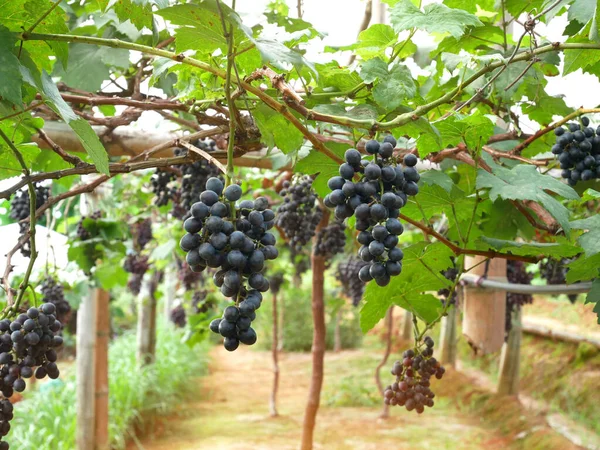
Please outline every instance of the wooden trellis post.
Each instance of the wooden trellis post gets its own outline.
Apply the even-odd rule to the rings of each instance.
[[[490,289],[481,288],[475,285],[468,285],[464,291],[463,314],[463,333],[473,347],[479,352],[484,354],[498,351],[502,348],[505,333],[504,329],[506,306],[506,294],[504,290]],[[480,276],[486,275],[487,279],[506,282],[506,259],[491,259],[486,264],[483,257],[465,257],[465,267],[475,267],[468,273]]]
[[[447,316],[443,317],[441,321],[440,340],[440,346],[439,344],[440,351],[439,358],[440,362],[446,366],[455,367],[457,355],[457,342],[458,338],[457,333],[457,310],[456,305],[449,309]]]
[[[520,354],[522,332],[521,323],[522,308],[517,308],[512,315],[512,326],[508,336],[507,342],[502,347],[497,393],[500,395],[518,395],[519,388]]]
[[[156,291],[158,283],[158,275],[155,273],[146,276],[142,290],[138,298],[137,346],[137,358],[140,365],[146,365],[152,363],[154,359],[156,324]]]
[[[76,387],[77,417],[76,444],[78,450],[87,450],[94,449],[95,443],[96,423],[95,418],[96,414],[95,403],[95,382],[96,374],[95,365],[96,313],[95,303],[96,289],[90,289],[89,295],[83,299],[78,310],[76,342],[77,354],[76,363],[77,383]]]
[[[403,321],[402,319],[401,338],[404,340],[409,340],[409,341],[413,339],[413,330],[412,313],[404,309]]]
[[[96,373],[95,382],[95,450],[107,450],[110,448],[109,428],[109,393],[108,352],[110,336],[110,316],[109,303],[110,297],[109,292],[102,289],[95,289],[96,328],[95,351],[95,369]]]

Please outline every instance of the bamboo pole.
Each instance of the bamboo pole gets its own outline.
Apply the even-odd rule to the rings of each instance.
[[[110,316],[109,305],[110,295],[106,290],[100,289],[95,289],[95,313],[96,317],[95,362],[95,443],[94,450],[108,450],[110,446],[109,429],[109,394],[108,353],[110,333]]]

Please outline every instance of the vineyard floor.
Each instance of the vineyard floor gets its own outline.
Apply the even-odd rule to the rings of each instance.
[[[539,418],[529,418],[521,413],[515,400],[504,401],[497,407],[480,391],[463,389],[470,384],[464,375],[449,370],[448,377],[437,383],[440,394],[436,399],[436,406],[420,416],[398,409],[392,410],[390,419],[379,419],[381,408],[377,405],[366,407],[326,406],[340,378],[357,377],[356,382],[376,392],[372,373],[381,354],[364,350],[327,353],[325,382],[315,435],[315,449],[339,450],[346,449],[376,450],[383,449],[485,449],[489,450],[515,448],[571,450],[577,448],[541,423]],[[129,450],[197,450],[206,448],[228,450],[267,449],[285,450],[299,448],[305,399],[310,378],[311,354],[282,354],[280,365],[279,417],[269,418],[268,403],[272,380],[271,353],[240,349],[231,355],[221,348],[212,350],[212,361],[208,376],[189,381],[199,384],[197,397],[180,406],[177,414],[152,425]],[[473,402],[480,403],[476,412],[473,408]],[[387,371],[383,371],[384,382],[388,379]],[[519,420],[518,428],[509,422]]]

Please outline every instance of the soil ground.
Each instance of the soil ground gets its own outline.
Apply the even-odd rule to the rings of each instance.
[[[280,356],[281,381],[278,404],[280,417],[270,418],[268,405],[272,381],[271,354],[242,348],[231,354],[220,347],[215,347],[212,352],[212,360],[208,376],[189,381],[198,384],[198,395],[178,407],[178,413],[170,418],[154,424],[130,450],[195,450],[206,449],[229,450],[270,449],[285,450],[299,448],[305,400],[310,378],[311,354],[284,354]],[[451,397],[462,395],[450,387],[454,383],[465,386],[464,374],[449,371],[449,376],[437,383],[446,385],[441,397],[436,397],[436,405],[420,416],[398,408],[391,410],[391,417],[385,421],[379,418],[381,408],[377,405],[369,407],[324,406],[323,396],[315,433],[315,448],[331,450],[430,449],[484,449],[489,450],[515,448],[568,450],[577,448],[543,425],[535,418],[530,422],[518,417],[528,431],[510,434],[501,431],[506,424],[498,423],[497,407],[489,417],[468,407],[469,397]],[[356,384],[368,386],[376,393],[372,372],[380,357],[380,352],[373,352],[371,357],[363,350],[326,354],[324,396],[336,387],[336,380],[345,377],[362,377]],[[542,440],[536,444],[523,438],[528,434],[541,435]],[[390,381],[386,371],[382,371],[384,382]],[[370,367],[369,372],[360,368]]]

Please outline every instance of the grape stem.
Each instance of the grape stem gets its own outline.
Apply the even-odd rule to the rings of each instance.
[[[234,176],[234,170],[233,157],[235,142],[236,120],[235,105],[232,100],[231,89],[231,77],[235,59],[233,24],[230,25],[228,30],[221,4],[221,0],[217,0],[216,3],[221,21],[224,36],[228,43],[227,64],[225,82],[225,96],[227,100],[227,104],[230,110],[229,133],[227,152],[227,159],[226,180],[225,187],[230,185]],[[235,10],[236,0],[232,0],[232,10]]]
[[[2,319],[6,318],[9,314],[17,311],[27,288],[34,264],[38,254],[36,247],[36,242],[35,238],[36,232],[36,210],[37,198],[34,185],[30,178],[31,174],[20,152],[8,136],[0,128],[0,135],[12,151],[23,170],[24,177],[27,181],[29,196],[30,215],[29,230],[29,238],[31,249],[31,253],[29,261],[23,280],[19,286],[19,290],[16,301],[14,301],[12,291],[8,279],[8,275],[13,268],[8,260],[4,278],[4,282],[6,287],[7,299],[7,306],[1,315]],[[27,241],[25,239],[23,246]]]

